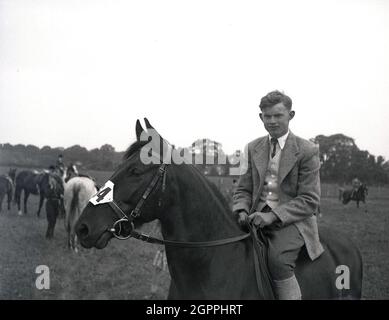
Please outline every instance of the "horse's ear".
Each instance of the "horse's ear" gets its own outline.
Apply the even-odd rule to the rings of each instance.
[[[156,129],[152,126],[147,118],[144,118],[144,123],[145,121],[146,127],[149,131],[150,129],[154,131],[160,138],[161,139],[163,140],[163,138]]]
[[[155,129],[150,123],[147,118],[144,118],[144,121],[146,125],[147,130],[148,129],[154,129],[155,131]]]
[[[148,130],[149,134],[150,132],[149,130],[154,131],[152,132],[158,136],[158,138],[155,142],[154,140],[154,150],[155,150],[160,154],[161,158],[161,160],[166,158],[166,155],[168,155],[169,145],[169,144],[160,134],[156,129],[152,126],[147,118],[144,118],[144,121]]]
[[[139,119],[136,122],[136,133],[137,141],[140,141],[140,137],[142,133],[144,130],[141,125]]]

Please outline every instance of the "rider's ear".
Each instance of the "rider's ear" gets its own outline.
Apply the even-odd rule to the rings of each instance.
[[[137,141],[140,141],[140,137],[141,135],[144,130],[141,125],[139,120],[137,120],[136,123],[136,133]]]

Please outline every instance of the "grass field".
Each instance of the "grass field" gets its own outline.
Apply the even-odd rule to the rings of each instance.
[[[58,220],[53,241],[47,241],[44,237],[47,225],[44,213],[39,220],[35,214],[38,204],[38,197],[32,195],[29,202],[30,214],[18,217],[15,206],[10,212],[6,211],[3,202],[3,211],[0,215],[0,299],[142,299],[149,298],[151,282],[154,276],[153,258],[159,246],[145,243],[131,239],[126,241],[112,240],[104,250],[82,250],[76,255],[67,249],[63,220]],[[369,188],[368,206],[369,212],[365,213],[363,209],[356,209],[354,202],[345,207],[338,201],[336,187],[323,184],[323,195],[321,204],[323,217],[319,219],[319,225],[326,225],[348,234],[360,248],[364,263],[363,299],[389,299],[389,189]],[[50,290],[36,290],[35,281],[38,276],[35,272],[38,265],[47,265],[50,270]],[[159,290],[151,299],[166,299],[169,280],[168,272],[162,272],[158,278]],[[90,172],[97,180],[101,185],[111,173]],[[224,178],[222,181],[213,179],[220,188],[229,188],[232,180]],[[153,223],[143,227],[146,232],[153,230]],[[6,168],[0,168],[0,174],[6,171]]]

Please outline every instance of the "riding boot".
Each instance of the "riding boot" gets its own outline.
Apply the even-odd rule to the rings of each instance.
[[[292,277],[282,280],[273,280],[274,288],[276,295],[278,300],[301,300],[301,294],[300,287],[294,274]]]

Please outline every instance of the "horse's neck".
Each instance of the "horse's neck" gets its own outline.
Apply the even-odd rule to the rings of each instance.
[[[64,185],[66,182],[66,180],[68,172],[67,168],[65,168],[62,173],[59,169],[59,176],[60,176],[63,183]]]
[[[15,182],[15,176],[16,176],[15,172],[10,172],[8,175],[11,179],[14,184]]]
[[[172,181],[168,182],[168,185],[172,185],[175,190],[173,192],[175,201],[173,205],[166,210],[166,214],[162,215],[161,219],[162,225],[162,230],[165,230],[164,236],[177,240],[204,241],[216,240],[222,237],[228,237],[235,236],[241,232],[233,219],[231,211],[221,200],[222,195],[217,195],[215,191],[204,178],[196,176],[193,177],[189,175],[184,178],[179,176],[174,176]],[[167,228],[163,228],[164,225],[170,224]]]
[[[240,297],[250,284],[245,280],[250,278],[252,272],[246,270],[247,266],[246,256],[251,256],[243,241],[235,243],[216,247],[184,249],[166,245],[166,252],[170,271],[173,281],[177,285],[174,290],[178,297],[197,298],[217,297],[236,298]],[[164,239],[169,240],[198,242],[219,240],[234,237],[242,234],[230,211],[224,207],[219,198],[203,179],[182,179],[177,176],[175,181],[168,181],[168,185],[173,186],[173,194],[175,202],[162,214],[161,219],[162,232]],[[232,281],[226,282],[224,275],[230,272],[234,273],[227,277]],[[248,273],[248,275],[241,276],[239,272]],[[246,285],[241,286],[242,282]]]

